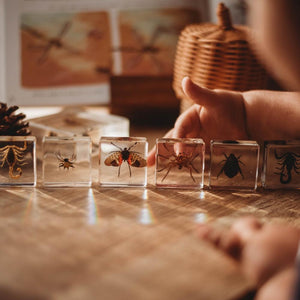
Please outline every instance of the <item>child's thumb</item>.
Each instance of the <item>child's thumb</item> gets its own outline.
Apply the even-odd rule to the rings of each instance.
[[[205,107],[211,106],[215,106],[216,104],[220,103],[220,99],[219,95],[215,91],[205,88],[201,87],[194,83],[193,82],[189,77],[184,77],[182,81],[182,88],[184,92],[188,97],[189,98],[195,102],[195,103]]]

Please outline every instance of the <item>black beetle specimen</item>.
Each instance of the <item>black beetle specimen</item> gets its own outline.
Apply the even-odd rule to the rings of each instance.
[[[277,154],[276,149],[275,152],[275,157],[278,161],[278,165],[280,166],[275,168],[280,171],[278,172],[273,174],[280,175],[280,182],[283,184],[287,184],[291,182],[292,176],[291,172],[294,168],[294,170],[296,174],[300,174],[300,166],[299,168],[300,160],[300,155],[297,154],[292,152],[287,152],[281,155],[281,156]]]
[[[228,178],[232,178],[236,176],[239,172],[244,180],[244,177],[240,167],[240,164],[246,165],[240,160],[241,155],[237,157],[232,153],[228,156],[224,153],[223,153],[226,159],[222,160],[219,164],[223,163],[224,162],[223,166],[219,173],[218,172],[217,179],[224,171],[224,173]]]

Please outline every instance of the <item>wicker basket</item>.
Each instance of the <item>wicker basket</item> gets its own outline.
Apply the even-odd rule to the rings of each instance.
[[[177,97],[181,99],[181,111],[183,111],[192,104],[190,100],[186,99],[181,87],[181,81],[185,76],[189,76],[193,81],[201,86],[213,89],[222,89],[240,91],[265,88],[267,81],[267,76],[265,71],[259,63],[249,45],[248,41],[249,29],[245,26],[232,26],[229,9],[223,3],[219,3],[217,11],[218,19],[218,25],[207,23],[189,25],[181,32],[177,46],[174,68],[174,72],[173,87]]]

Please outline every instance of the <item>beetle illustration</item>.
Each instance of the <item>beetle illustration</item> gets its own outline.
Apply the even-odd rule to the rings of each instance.
[[[24,160],[25,151],[27,150],[27,143],[25,140],[24,143],[23,147],[21,147],[14,145],[8,145],[1,148],[0,149],[0,161],[1,165],[0,167],[4,167],[4,165],[6,162],[9,168],[9,174],[10,178],[15,179],[19,178],[22,174],[22,170],[20,166],[22,166],[26,164]],[[14,167],[19,164],[19,168],[18,166],[15,171],[19,172],[17,173],[19,174],[14,174]]]
[[[112,145],[119,149],[120,150],[111,152],[109,156],[105,159],[104,164],[107,166],[119,167],[118,170],[118,177],[120,177],[120,171],[122,163],[126,161],[129,169],[129,174],[131,178],[132,173],[131,170],[131,166],[134,167],[141,168],[146,166],[147,164],[146,160],[142,157],[136,152],[130,150],[139,142],[136,142],[129,147],[122,148],[111,142]]]
[[[286,184],[290,183],[292,179],[292,175],[291,173],[294,168],[295,174],[300,174],[300,166],[299,168],[300,162],[300,155],[297,154],[292,152],[287,152],[279,156],[275,149],[275,157],[278,161],[278,165],[280,166],[275,168],[280,171],[276,173],[273,174],[280,175],[280,181],[282,184]]]
[[[76,160],[76,155],[74,154],[72,154],[71,158],[63,157],[60,153],[59,151],[57,154],[56,152],[56,156],[60,163],[59,164],[59,168],[63,167],[65,169],[69,170],[69,168],[75,168],[74,164]]]
[[[163,145],[167,151],[172,154],[169,156],[165,156],[161,154],[156,155],[158,156],[168,160],[168,163],[162,168],[158,170],[157,171],[157,172],[161,172],[167,169],[166,173],[161,180],[162,183],[168,175],[171,169],[176,167],[180,170],[184,168],[188,169],[189,171],[190,176],[193,181],[196,182],[194,177],[193,176],[193,171],[197,172],[195,173],[200,173],[193,164],[193,161],[199,156],[199,152],[195,155],[192,153],[179,152],[177,155],[174,151],[171,153],[167,148],[165,144],[163,144]]]
[[[225,159],[220,162],[219,164],[224,163],[220,171],[217,176],[217,179],[224,171],[224,173],[228,178],[232,178],[236,176],[239,172],[244,180],[244,177],[242,171],[240,167],[240,164],[245,165],[240,159],[241,155],[237,157],[232,153],[228,156],[224,153]]]

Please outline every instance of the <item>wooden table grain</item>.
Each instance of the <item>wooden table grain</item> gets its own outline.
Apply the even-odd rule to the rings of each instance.
[[[234,261],[230,259],[209,245],[197,238],[196,229],[199,222],[212,222],[217,226],[228,226],[237,218],[244,215],[252,214],[267,222],[287,222],[300,227],[300,210],[299,191],[267,191],[259,190],[253,193],[200,190],[157,189],[154,185],[154,168],[148,170],[148,188],[101,188],[97,182],[97,166],[94,160],[93,177],[93,186],[89,188],[43,188],[39,182],[37,188],[8,188],[0,190],[0,291],[1,299],[177,299],[223,300],[239,299],[251,288],[251,284],[242,275]],[[154,142],[154,137],[162,132],[152,130],[143,135],[150,135],[150,147]],[[142,135],[140,131],[136,130],[133,135]]]

